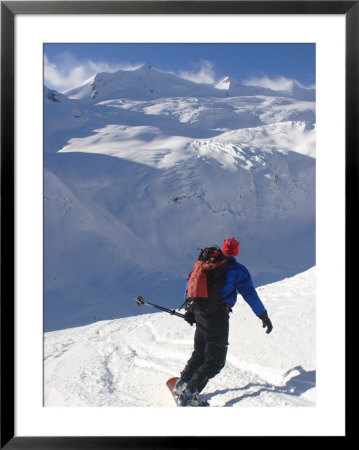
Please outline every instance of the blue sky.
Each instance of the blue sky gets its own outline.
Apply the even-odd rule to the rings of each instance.
[[[228,75],[245,84],[255,84],[273,88],[278,88],[289,79],[293,79],[307,87],[315,87],[315,44],[44,44],[44,73],[45,83],[48,87],[62,91],[77,86],[97,72],[135,69],[141,65],[148,64],[160,70],[171,72],[197,82],[214,83]]]

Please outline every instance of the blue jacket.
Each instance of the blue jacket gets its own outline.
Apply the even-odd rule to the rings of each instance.
[[[266,310],[257,293],[254,287],[250,274],[245,266],[237,262],[235,258],[230,256],[226,256],[228,260],[232,261],[232,263],[227,265],[225,269],[225,280],[221,292],[222,299],[232,307],[236,304],[237,297],[238,292],[248,304],[256,315],[262,315]],[[185,300],[187,297],[187,289],[188,281],[187,281],[185,293]]]
[[[233,262],[227,265],[225,272],[225,280],[222,289],[222,297],[226,303],[233,307],[237,299],[237,291],[248,304],[256,315],[262,315],[266,310],[257,293],[254,287],[250,274],[245,266],[237,262],[235,258],[227,255],[227,258]]]

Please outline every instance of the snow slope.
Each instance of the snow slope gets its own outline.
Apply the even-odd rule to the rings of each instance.
[[[174,403],[164,383],[168,378],[179,374],[192,351],[194,329],[181,319],[162,312],[146,313],[143,306],[141,316],[98,322],[86,326],[45,333],[44,391],[45,395],[45,406],[62,407],[76,406],[157,407],[174,407]],[[290,278],[258,288],[258,293],[266,306],[274,326],[272,333],[267,335],[262,328],[261,323],[239,295],[230,320],[229,348],[226,366],[219,375],[209,381],[203,392],[213,407],[315,407],[316,377],[316,322],[315,289],[316,269],[312,269]]]
[[[81,86],[63,94],[44,88],[44,295],[45,331],[80,326],[101,320],[136,315],[139,311],[127,299],[142,295],[174,309],[182,303],[185,280],[197,256],[199,247],[222,243],[224,238],[234,236],[241,241],[239,261],[248,267],[256,286],[274,282],[301,272],[315,265],[315,91],[290,85],[285,92],[242,86],[230,77],[217,86],[199,84],[144,66],[138,70],[99,74]]]

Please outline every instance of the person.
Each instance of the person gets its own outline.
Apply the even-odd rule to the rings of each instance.
[[[195,313],[185,310],[185,320],[191,325],[196,324],[193,353],[182,371],[173,391],[178,397],[178,405],[183,406],[208,406],[208,404],[199,394],[204,388],[209,380],[219,373],[225,365],[228,345],[229,325],[229,316],[236,301],[238,292],[249,305],[254,313],[262,320],[263,327],[266,328],[266,333],[270,333],[273,327],[266,310],[255,289],[249,273],[246,267],[235,260],[239,253],[239,242],[234,237],[224,240],[222,251],[227,260],[225,265],[222,284],[220,289],[221,301],[218,301],[217,311],[209,314]],[[188,301],[188,279],[185,294],[186,301]]]

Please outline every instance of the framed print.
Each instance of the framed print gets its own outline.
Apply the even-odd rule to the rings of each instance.
[[[301,2],[281,1],[150,1],[1,2],[1,448],[199,448],[218,438],[346,436],[346,300],[353,277],[351,250],[357,241],[357,220],[352,213],[358,194],[358,2],[334,1]],[[177,395],[168,391],[165,380],[180,379]]]

